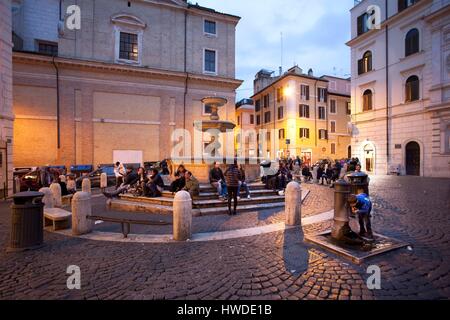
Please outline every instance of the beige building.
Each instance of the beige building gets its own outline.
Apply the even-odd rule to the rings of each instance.
[[[384,174],[398,171],[402,174],[435,177],[450,177],[450,0],[445,0],[395,1],[375,0],[366,0],[358,2],[351,11],[352,29],[352,40],[347,43],[351,47],[352,67],[352,89],[353,155],[359,157],[362,162],[364,170],[373,174]],[[372,12],[379,13],[381,20],[372,19]]]
[[[244,99],[236,104],[236,123],[235,134],[236,140],[235,144],[236,150],[236,154],[240,157],[250,158],[257,157],[256,131],[255,128],[255,109],[253,101],[250,99]]]
[[[350,142],[350,135],[348,131],[348,125],[350,121],[349,110],[350,94],[350,81],[332,76],[315,77],[311,69],[306,75],[299,67],[295,66],[282,75],[274,77],[271,72],[262,69],[256,76],[254,84],[255,93],[252,98],[255,104],[255,125],[258,132],[258,144],[259,156],[272,159],[290,156],[299,156],[306,162],[312,163],[324,158],[335,159],[346,158],[349,152]]]
[[[12,161],[12,149],[13,121],[14,117],[12,111],[12,50],[11,31],[12,27],[11,16],[11,9],[9,0],[0,1],[0,91],[0,165],[0,198],[10,195],[13,186],[12,175],[13,164]]]
[[[57,164],[96,164],[118,161],[137,163],[160,160],[170,156],[174,142],[171,138],[173,130],[186,128],[193,134],[193,121],[209,119],[209,108],[201,103],[202,97],[214,95],[225,97],[229,103],[220,112],[221,119],[235,121],[235,90],[241,83],[235,76],[235,28],[240,18],[178,0],[143,1],[102,0],[60,1],[56,0],[34,1],[13,0],[14,37],[13,72],[13,106],[16,119],[14,125],[14,166]],[[81,28],[73,30],[62,19],[68,7],[74,4],[80,7]]]

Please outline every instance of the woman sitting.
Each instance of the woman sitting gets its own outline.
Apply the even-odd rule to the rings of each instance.
[[[174,175],[175,176],[175,180],[171,183],[170,187],[170,191],[173,193],[175,193],[181,190],[185,187],[186,180],[185,179],[186,167],[185,169],[184,165],[180,165]]]

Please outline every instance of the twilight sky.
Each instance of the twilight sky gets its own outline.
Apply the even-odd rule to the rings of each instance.
[[[191,0],[191,2],[223,12],[239,16],[242,18],[237,27],[236,40],[236,74],[237,78],[245,81],[237,92],[237,100],[253,95],[253,80],[256,73],[262,68],[277,72],[281,63],[281,33],[283,33],[283,71],[296,64],[306,72],[310,68],[314,69],[314,74],[320,76],[325,74],[348,77],[350,73],[350,50],[345,44],[350,38],[350,10],[353,6],[354,0]]]

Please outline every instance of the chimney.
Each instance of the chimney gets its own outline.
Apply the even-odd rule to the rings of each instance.
[[[280,65],[279,70],[279,76],[283,75],[282,74],[282,68]]]
[[[313,76],[313,70],[311,67],[308,71],[308,76]]]

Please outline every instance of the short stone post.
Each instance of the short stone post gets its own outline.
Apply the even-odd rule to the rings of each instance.
[[[14,181],[15,185],[15,193],[19,193],[20,192],[21,182],[19,177],[15,177]]]
[[[315,166],[313,169],[312,176],[313,174],[313,181],[314,183],[318,183],[319,182],[318,171],[318,166]]]
[[[50,185],[50,189],[53,195],[53,199],[54,203],[53,203],[55,207],[62,207],[62,201],[61,190],[61,186],[57,183],[53,183]]]
[[[107,182],[107,175],[104,171],[102,174],[101,172],[100,181],[100,187],[102,191],[107,188],[108,183]]]
[[[302,197],[301,184],[293,181],[288,184],[286,188],[285,203],[285,224],[288,226],[301,226],[301,215]]]
[[[59,178],[60,181],[66,183],[66,176],[64,175],[60,175]]]
[[[189,193],[185,191],[179,191],[175,196],[173,204],[173,239],[176,241],[186,241],[191,238],[192,212],[192,200]]]
[[[91,197],[90,193],[84,192],[78,192],[73,196],[72,203],[72,235],[81,235],[90,233],[93,229],[94,221],[87,218],[92,215],[92,210]]]
[[[347,202],[350,191],[351,185],[344,180],[339,180],[335,182],[334,207],[334,219],[331,237],[337,240],[343,240],[345,235],[351,230],[349,223],[349,211]]]
[[[82,181],[82,192],[85,192],[91,194],[91,183],[90,179],[86,178],[85,177]]]
[[[54,208],[54,197],[52,191],[51,192],[50,188],[42,188],[38,191],[44,194],[44,198],[43,196],[42,201],[44,204],[44,209]]]

